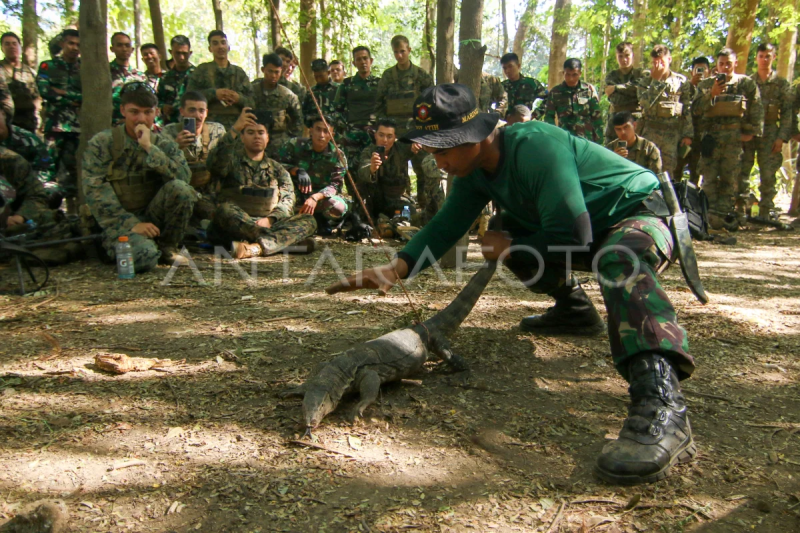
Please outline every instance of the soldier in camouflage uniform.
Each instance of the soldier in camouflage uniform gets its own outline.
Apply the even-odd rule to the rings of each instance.
[[[177,122],[180,118],[179,110],[181,98],[186,90],[190,76],[196,67],[189,61],[192,54],[190,40],[181,34],[172,38],[170,45],[170,53],[174,61],[174,67],[164,74],[158,87],[157,94],[159,101],[159,107],[165,124]]]
[[[41,107],[41,98],[38,91],[35,72],[21,61],[21,44],[18,36],[10,31],[0,36],[4,58],[0,63],[0,77],[4,78],[13,99],[15,108],[13,124],[35,133],[39,125],[39,111]]]
[[[112,98],[113,111],[112,118],[112,124],[120,124],[123,120],[120,108],[120,100],[123,85],[129,82],[139,81],[146,82],[148,81],[145,74],[132,66],[130,59],[134,52],[131,39],[128,35],[122,32],[117,32],[112,35],[110,50],[116,57],[110,63]]]
[[[574,135],[588,139],[602,145],[604,128],[597,90],[590,84],[580,80],[582,65],[579,59],[568,59],[564,64],[564,82],[551,90],[546,101],[544,121],[558,126]]]
[[[344,150],[350,165],[351,176],[355,177],[359,157],[364,148],[370,144],[371,140],[368,130],[375,117],[373,113],[377,96],[377,89],[380,79],[371,74],[373,60],[370,49],[365,46],[357,46],[352,51],[353,63],[357,70],[357,74],[345,79],[338,89],[334,103],[334,119],[337,125],[337,130],[343,132],[340,147]]]
[[[299,137],[303,130],[303,114],[297,96],[288,88],[278,83],[282,79],[283,61],[278,54],[272,53],[262,56],[262,72],[265,77],[252,81],[252,92],[254,96],[254,110],[261,112],[269,112],[272,116],[272,121],[268,125],[270,141],[267,147],[267,156],[273,159],[277,158],[280,148],[291,139]]]
[[[293,215],[295,200],[294,186],[288,172],[277,162],[267,157],[266,150],[269,139],[266,124],[258,123],[255,115],[245,109],[233,126],[220,140],[216,148],[209,154],[208,167],[212,173],[214,181],[220,184],[219,203],[208,231],[208,236],[212,243],[231,247],[233,256],[238,259],[271,255],[286,250],[311,252],[315,242],[310,238],[316,231],[315,217],[305,213]]]
[[[290,79],[297,65],[296,59],[291,51],[284,47],[277,47],[273,52],[279,55],[282,60],[283,68],[282,75],[278,83],[282,86],[292,91],[298,98],[301,105],[305,101],[307,94],[307,89],[303,84]]]
[[[713,77],[700,82],[692,106],[693,113],[698,117],[704,136],[701,142],[700,173],[703,177],[703,188],[709,200],[710,221],[718,230],[721,225],[733,231],[739,227],[737,221],[729,219],[722,223],[722,219],[733,212],[741,168],[742,144],[762,135],[764,116],[758,85],[749,77],[734,72],[737,61],[736,52],[724,47],[717,55],[716,67],[720,76],[724,74],[727,81],[718,81]]]
[[[679,149],[675,181],[681,178],[684,169],[688,166],[689,172],[689,179],[693,184],[698,185],[700,177],[698,170],[700,155],[700,149],[703,133],[700,126],[698,117],[692,112],[693,132],[693,136],[691,148],[688,152],[686,147]],[[691,100],[693,101],[697,91],[697,87],[702,80],[710,76],[710,63],[706,57],[702,56],[693,60],[691,73],[692,75],[689,81],[691,92]]]
[[[62,52],[60,56],[40,64],[37,76],[38,89],[43,99],[46,119],[44,127],[45,140],[66,199],[77,197],[77,157],[80,130],[79,119],[79,112],[82,102],[80,71],[80,62],[79,35],[77,30],[66,29],[62,34]],[[64,166],[64,172],[60,173],[60,165]]]
[[[34,174],[42,184],[48,197],[48,205],[55,209],[59,207],[64,196],[63,188],[55,181],[55,170],[52,158],[46,144],[34,133],[25,129],[12,125],[9,129],[9,135],[0,145],[20,155],[29,163]]]
[[[235,122],[244,108],[253,106],[254,102],[251,84],[245,72],[239,67],[230,63],[228,59],[229,47],[226,35],[221,30],[214,30],[208,35],[209,49],[215,60],[198,65],[189,77],[187,90],[203,92],[208,101],[208,116],[209,120],[223,124],[227,129]]]
[[[418,147],[403,143],[396,142],[396,123],[391,119],[381,119],[377,124],[375,136],[376,144],[371,144],[363,150],[359,160],[357,179],[360,193],[370,213],[372,219],[376,224],[380,214],[392,217],[406,205],[414,211],[412,199],[404,194],[408,179],[408,164]],[[429,188],[426,194],[429,200],[423,214],[419,217],[420,225],[426,224],[438,211],[444,200],[444,192],[441,185],[443,177],[442,172],[437,168],[435,159],[427,153],[422,165],[426,172],[425,183]],[[383,153],[379,154],[378,146],[383,148]]]
[[[215,199],[215,184],[211,178],[211,174],[207,167],[207,161],[210,151],[214,149],[225,132],[225,127],[218,123],[206,121],[207,113],[207,100],[202,93],[195,91],[189,91],[184,93],[181,99],[179,110],[182,119],[194,119],[195,123],[194,133],[186,129],[183,120],[167,125],[162,133],[176,142],[183,153],[191,172],[190,184],[198,193],[193,215],[193,223],[198,224],[201,220],[211,219],[216,206]]]
[[[608,73],[605,80],[605,93],[611,105],[608,114],[608,122],[605,132],[606,140],[611,141],[616,138],[612,121],[615,114],[624,111],[632,113],[635,121],[641,119],[641,108],[638,102],[637,83],[644,75],[644,69],[633,67],[634,59],[633,45],[629,42],[624,42],[616,45],[616,57],[619,68]]]
[[[677,171],[678,148],[692,145],[693,123],[691,117],[691,108],[693,88],[685,76],[670,71],[671,57],[669,49],[663,45],[656,45],[651,52],[652,66],[650,73],[639,80],[638,87],[638,95],[639,103],[642,108],[642,121],[640,133],[658,146],[661,154],[664,171],[668,173],[672,179],[679,179]]]
[[[612,122],[615,131],[614,140],[606,144],[606,148],[631,161],[657,174],[662,173],[662,162],[660,152],[657,146],[652,142],[636,134],[636,124],[632,112],[624,111],[613,115]],[[620,141],[625,142],[627,146],[621,147]]]
[[[546,101],[548,94],[547,88],[540,82],[534,78],[521,74],[520,69],[521,65],[518,55],[514,53],[507,53],[501,57],[501,64],[506,80],[502,82],[504,88],[507,96],[507,111],[517,105],[523,105],[532,110],[533,118],[537,119],[541,117],[540,111],[536,104],[537,100]]]
[[[308,117],[318,116],[319,112],[311,94],[315,96],[325,116],[333,116],[335,97],[340,84],[330,81],[330,69],[325,59],[314,59],[311,66],[314,77],[316,83],[307,94],[302,106],[303,116]]]
[[[347,201],[341,196],[347,165],[346,158],[342,152],[336,150],[331,140],[331,136],[322,119],[318,116],[309,122],[311,138],[296,138],[283,145],[279,152],[278,160],[288,171],[296,185],[297,208],[301,214],[313,214],[316,219],[320,236],[330,235],[330,222],[338,223],[348,211]],[[332,124],[331,117],[324,117],[328,124]]]
[[[157,95],[159,85],[164,75],[161,64],[160,52],[156,44],[150,43],[145,43],[141,48],[142,61],[146,65],[146,69],[143,73],[148,83]]]
[[[341,60],[333,60],[330,64],[330,74],[331,80],[335,83],[340,85],[344,80],[346,76],[344,65]]]
[[[132,249],[135,271],[140,272],[150,270],[158,263],[170,265],[187,265],[189,260],[178,252],[191,217],[197,194],[189,184],[190,170],[178,145],[169,137],[151,131],[157,111],[158,99],[148,86],[128,84],[120,96],[124,123],[99,133],[90,140],[83,156],[82,171],[82,186],[87,205],[103,232],[103,245],[110,257],[115,258],[115,247],[120,236],[127,236]]]
[[[740,198],[749,194],[750,188],[749,178],[757,154],[760,177],[760,199],[758,203],[763,217],[767,217],[770,210],[774,208],[774,198],[776,194],[776,175],[783,161],[782,149],[785,142],[789,142],[791,138],[791,118],[794,96],[790,83],[772,70],[772,64],[775,58],[775,46],[769,43],[761,43],[757,49],[757,61],[758,71],[750,77],[758,86],[764,111],[764,124],[763,135],[755,137],[744,144],[741,174],[738,189]]]
[[[498,113],[501,117],[505,116],[508,108],[508,97],[502,81],[497,76],[493,76],[482,72],[481,80],[480,93],[478,101],[480,110],[484,112],[492,111]]]

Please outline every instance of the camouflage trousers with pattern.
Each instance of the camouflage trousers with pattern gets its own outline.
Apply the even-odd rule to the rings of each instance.
[[[145,210],[136,214],[140,221],[152,223],[159,228],[160,234],[156,241],[150,238],[116,227],[105,228],[103,232],[103,245],[111,259],[115,258],[115,247],[120,236],[127,236],[132,249],[135,271],[142,272],[152,269],[156,266],[161,255],[160,247],[180,247],[192,215],[197,193],[188,183],[173,179],[162,186]]]
[[[680,176],[676,176],[676,170],[678,163],[678,146],[681,140],[681,135],[680,126],[676,120],[674,124],[656,122],[654,123],[643,120],[641,136],[651,141],[658,147],[661,154],[663,171],[669,173],[670,178],[674,180],[679,180]]]
[[[590,247],[590,251],[573,253],[571,268],[577,271],[594,271],[598,278],[608,315],[608,331],[612,357],[617,370],[625,377],[627,363],[633,356],[645,352],[658,352],[669,358],[682,379],[691,375],[695,367],[693,358],[688,352],[688,342],[686,332],[677,322],[676,312],[656,275],[673,255],[673,240],[669,229],[662,219],[651,214],[639,214],[628,217],[607,231]],[[539,271],[537,259],[531,254],[519,253],[506,261],[506,266],[535,293],[557,295],[564,286],[577,284],[575,275],[566,276],[566,263],[544,263],[541,279],[530,285]],[[526,231],[507,217],[503,217],[503,228],[514,237],[526,235]]]
[[[701,155],[699,170],[703,178],[702,188],[708,198],[710,211],[716,215],[723,216],[733,212],[738,189],[741,170],[740,166],[743,154],[740,130],[736,129],[716,131],[705,135],[713,135],[714,145],[708,156],[705,151]]]
[[[750,193],[750,184],[749,180],[751,172],[757,157],[760,177],[759,187],[760,197],[759,206],[763,209],[774,209],[774,198],[777,194],[776,185],[776,175],[783,162],[782,152],[772,153],[772,146],[778,138],[778,123],[772,123],[765,123],[763,135],[759,137],[755,137],[750,141],[743,143],[743,153],[741,171],[738,189],[739,195]]]
[[[213,244],[230,248],[232,241],[243,241],[262,244],[264,255],[271,255],[282,251],[311,236],[316,232],[317,225],[316,221],[312,215],[300,214],[278,221],[269,228],[262,227],[257,225],[258,218],[252,217],[236,205],[230,202],[221,203],[216,209],[212,221],[207,230],[208,239]]]
[[[78,182],[77,173],[77,156],[79,145],[79,133],[55,132],[45,134],[45,141],[48,150],[52,155],[53,165],[57,174],[58,183],[66,198],[70,198],[77,197],[78,191],[77,186]],[[60,169],[63,164],[63,173]]]

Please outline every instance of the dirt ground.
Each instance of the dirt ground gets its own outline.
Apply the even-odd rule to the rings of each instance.
[[[536,337],[518,331],[520,317],[547,309],[550,302],[497,275],[452,342],[471,365],[474,379],[465,389],[442,364],[433,363],[415,380],[384,387],[380,400],[355,425],[346,422],[347,402],[315,432],[317,448],[297,445],[301,408],[298,400],[279,400],[275,393],[301,382],[316,364],[358,343],[411,323],[411,309],[399,290],[384,298],[366,291],[327,297],[322,288],[356,267],[356,245],[336,240],[318,241],[324,253],[239,263],[248,275],[255,266],[258,276],[248,282],[230,260],[214,265],[211,256],[194,255],[197,271],[160,269],[128,281],[117,280],[113,266],[87,261],[56,269],[50,291],[29,297],[0,296],[0,523],[41,499],[61,499],[67,507],[73,532],[398,532],[402,531],[679,532],[800,531],[800,232],[740,231],[737,246],[696,245],[711,304],[702,307],[685,287],[676,267],[662,277],[688,335],[699,369],[685,384],[699,455],[694,463],[677,467],[670,479],[650,486],[618,487],[605,484],[593,477],[594,458],[620,428],[626,409],[626,385],[611,366],[607,339]],[[427,271],[410,285],[410,294],[426,318],[445,306],[469,278]],[[106,352],[177,361],[174,367],[115,376],[94,367],[95,355]],[[366,249],[364,265],[384,262],[383,253]],[[596,282],[586,284],[597,306],[603,307]],[[475,238],[469,260],[479,261]]]

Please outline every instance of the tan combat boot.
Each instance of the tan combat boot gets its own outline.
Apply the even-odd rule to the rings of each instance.
[[[263,254],[260,244],[241,241],[234,241],[232,245],[232,249],[231,251],[234,259],[243,259],[255,257],[259,257]]]

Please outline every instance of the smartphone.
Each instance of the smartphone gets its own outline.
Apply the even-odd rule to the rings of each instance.
[[[617,143],[617,148],[620,149],[627,149],[627,141],[622,140],[618,140]]]
[[[196,135],[196,119],[192,117],[183,117],[183,130],[191,133]]]
[[[697,67],[696,70],[696,74],[703,75],[705,72],[705,67]]]
[[[266,126],[268,130],[272,127],[273,123],[273,115],[271,111],[267,110],[253,110],[252,112],[256,117],[256,121],[258,124]]]
[[[376,146],[375,153],[376,153],[382,158],[380,159],[384,159],[385,155],[386,147],[384,146]]]
[[[716,75],[716,81],[722,83],[726,83],[727,81],[727,75],[723,73],[721,73]]]

